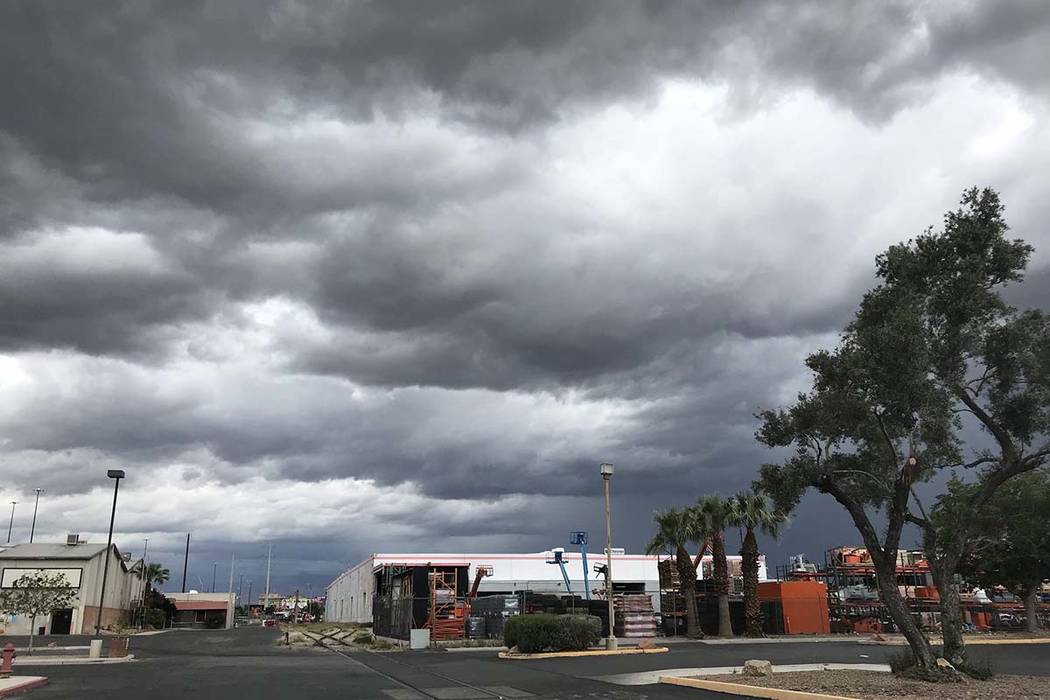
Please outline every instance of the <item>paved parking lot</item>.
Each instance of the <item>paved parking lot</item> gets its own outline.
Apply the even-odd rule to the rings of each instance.
[[[273,630],[246,628],[227,631],[179,631],[132,639],[133,662],[102,667],[86,666],[47,667],[50,685],[32,692],[32,700],[88,698],[171,700],[188,698],[234,698],[238,700],[303,699],[403,700],[493,698],[519,698],[593,700],[672,700],[689,698],[720,697],[679,688],[652,686],[633,688],[618,686],[533,663],[525,665],[498,660],[493,653],[404,652],[393,654],[360,653],[345,656],[319,649],[282,648],[276,644],[281,634]]]
[[[442,652],[359,653],[343,655],[320,649],[279,647],[277,630],[245,628],[227,631],[175,631],[153,636],[132,638],[133,662],[102,667],[70,666],[40,668],[51,680],[51,686],[32,691],[33,700],[86,698],[171,700],[191,697],[245,700],[334,698],[360,700],[404,700],[494,698],[535,698],[545,700],[661,700],[722,698],[726,696],[688,689],[656,685],[620,685],[611,682],[624,674],[665,669],[736,665],[749,658],[765,658],[777,663],[835,662],[850,663],[881,663],[900,648],[865,645],[849,642],[711,646],[691,643],[674,645],[667,654],[522,661],[500,661],[492,651]],[[1044,645],[972,647],[974,658],[989,658],[996,672],[1050,675],[1046,661],[1050,646]]]

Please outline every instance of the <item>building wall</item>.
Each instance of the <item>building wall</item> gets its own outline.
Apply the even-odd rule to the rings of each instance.
[[[337,577],[326,589],[325,621],[366,623],[372,620],[372,601],[374,597],[374,568],[386,564],[402,564],[418,565],[436,563],[468,566],[468,574],[472,582],[478,566],[490,566],[494,574],[481,580],[479,593],[511,592],[529,590],[539,593],[566,593],[559,566],[546,563],[546,556],[543,552],[524,554],[452,554],[446,553],[374,554]],[[613,582],[640,584],[654,599],[654,606],[658,607],[659,582],[658,562],[665,557],[643,555],[613,554]],[[584,595],[582,560],[579,552],[566,551],[563,556],[574,594]],[[606,561],[605,553],[588,554],[589,573],[588,582],[591,590],[602,587],[604,580],[593,572],[593,566]],[[766,580],[765,558],[760,558],[759,580]],[[735,555],[728,557],[731,561],[741,559]],[[704,561],[711,561],[711,556],[705,556]],[[702,565],[697,573],[702,577]]]
[[[212,602],[222,602],[226,604],[225,624],[225,628],[229,629],[233,627],[235,615],[235,602],[236,594],[232,590],[231,592],[189,593],[164,593],[166,597],[176,603],[183,601],[194,602],[198,601],[203,602],[207,601]]]
[[[102,582],[101,578],[105,563],[105,549],[92,558],[84,560],[64,559],[0,559],[0,569],[14,568],[37,569],[82,569],[80,586],[71,604],[73,612],[70,634],[94,633]],[[129,608],[132,600],[142,595],[143,583],[136,574],[126,570],[125,565],[115,551],[111,551],[102,618],[102,627],[113,626],[118,622],[122,611]],[[30,630],[30,620],[24,616],[4,616],[2,627],[5,634],[28,634]],[[51,617],[41,615],[35,621],[36,628],[43,626],[46,634],[51,632]]]
[[[324,617],[326,621],[368,623],[372,622],[372,599],[374,595],[374,579],[373,575],[374,555],[346,571],[334,580],[326,589],[326,600]]]

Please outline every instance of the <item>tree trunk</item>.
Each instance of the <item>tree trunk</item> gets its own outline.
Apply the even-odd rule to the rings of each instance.
[[[963,636],[963,618],[960,598],[954,583],[954,573],[958,567],[954,557],[945,555],[935,558],[927,555],[935,585],[938,591],[943,643],[942,656],[959,669],[967,665],[965,642]]]
[[[876,572],[876,580],[879,596],[894,623],[907,640],[912,652],[916,665],[926,669],[936,669],[936,657],[928,640],[912,616],[906,602],[899,592],[896,576],[896,552],[891,556],[871,556]]]
[[[704,633],[699,629],[696,599],[696,571],[693,567],[689,553],[683,546],[679,544],[676,555],[676,565],[679,576],[681,593],[685,601],[686,627],[686,635],[691,638],[702,638]]]
[[[1030,633],[1035,633],[1039,630],[1037,615],[1037,598],[1041,584],[1041,581],[1034,581],[1026,586],[1024,592],[1024,598],[1026,622],[1026,631]]]
[[[742,558],[743,587],[746,627],[746,636],[754,638],[763,637],[763,619],[760,602],[758,598],[758,569],[759,569],[757,540],[753,529],[748,528],[740,551]]]
[[[729,605],[729,585],[728,566],[725,548],[724,532],[715,532],[712,538],[713,570],[718,599],[719,627],[719,637],[733,637]]]

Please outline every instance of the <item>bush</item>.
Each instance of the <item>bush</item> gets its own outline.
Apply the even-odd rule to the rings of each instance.
[[[504,627],[504,642],[508,648],[516,647],[521,653],[538,653],[546,650],[561,651],[583,650],[598,643],[601,633],[601,621],[594,616],[576,615],[533,614],[513,617],[507,620]]]
[[[587,615],[565,615],[560,617],[558,630],[551,648],[557,651],[564,651],[583,650],[595,645],[601,640],[602,623],[599,618]]]

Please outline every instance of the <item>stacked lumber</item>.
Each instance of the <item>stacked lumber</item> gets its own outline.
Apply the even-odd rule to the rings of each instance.
[[[656,624],[651,597],[646,594],[627,594],[614,597],[615,619],[615,633],[617,637],[626,638],[648,638],[656,636]]]
[[[661,589],[678,589],[680,586],[680,578],[677,568],[671,559],[660,560],[658,566],[659,580]]]

